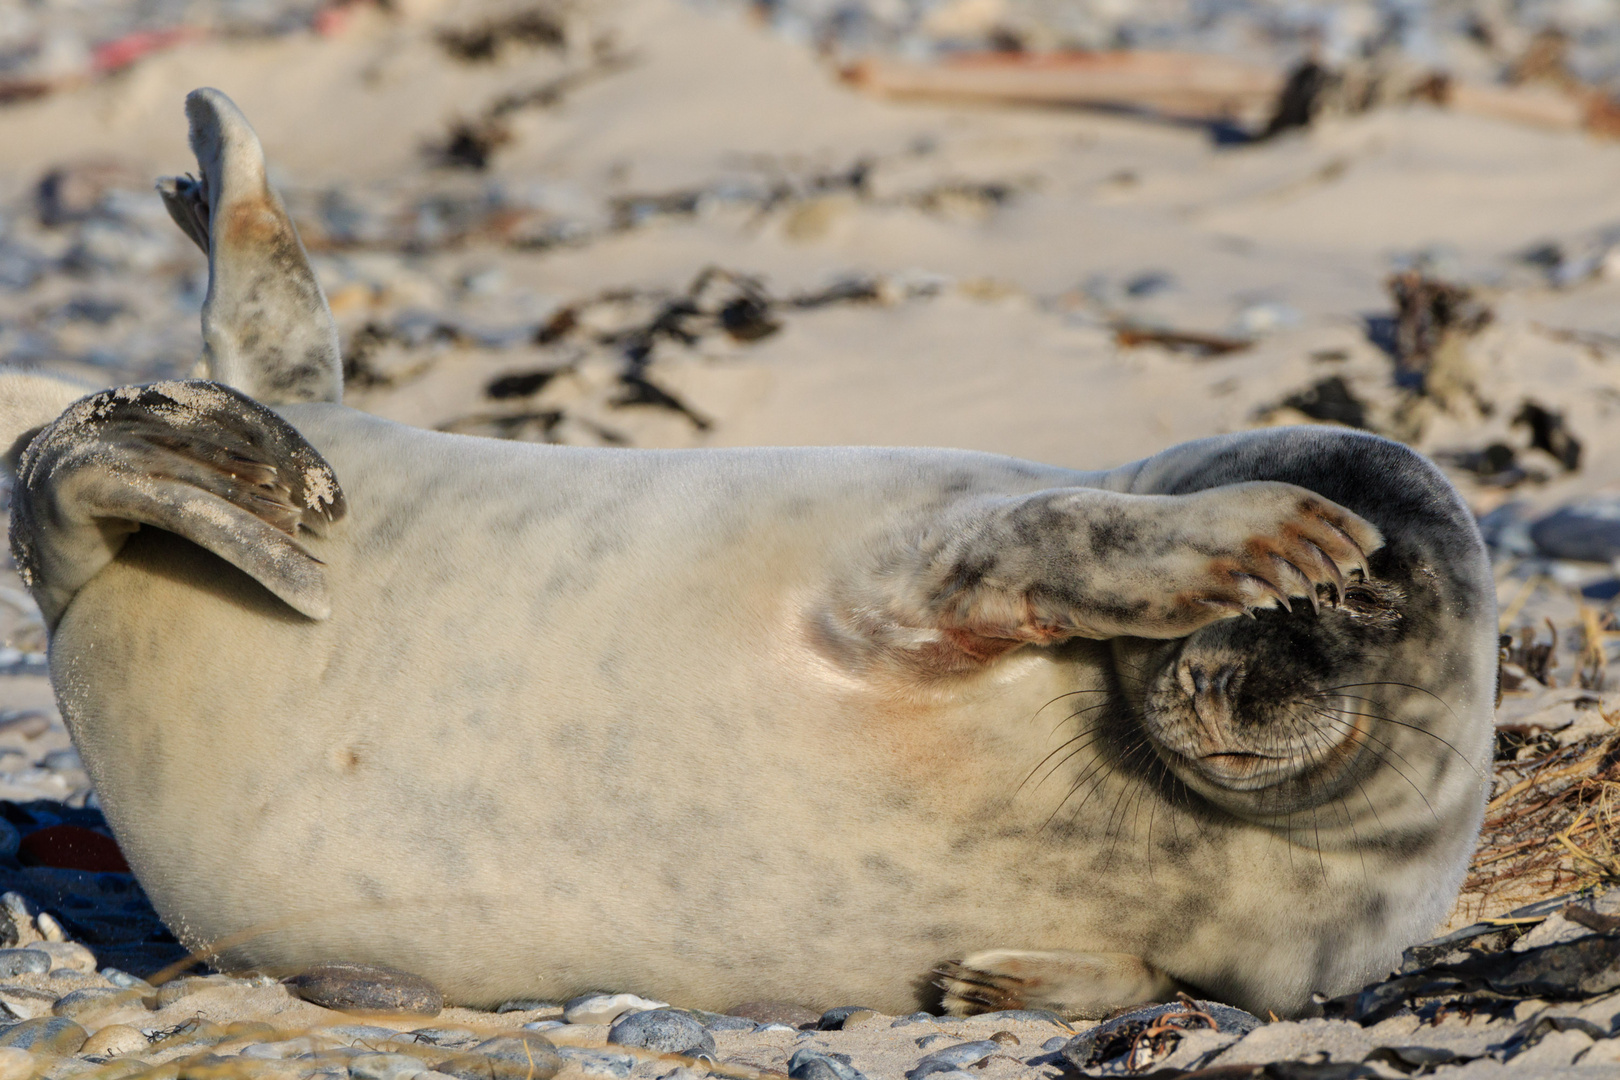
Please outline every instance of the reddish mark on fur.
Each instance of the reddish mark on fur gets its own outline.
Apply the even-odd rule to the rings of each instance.
[[[224,237],[229,244],[245,246],[263,244],[279,239],[285,232],[283,221],[268,197],[256,197],[234,202],[227,212],[223,223]]]

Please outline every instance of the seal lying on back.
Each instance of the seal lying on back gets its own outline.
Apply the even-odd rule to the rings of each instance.
[[[1433,466],[1397,443],[1337,429],[1276,429],[1198,441],[1111,471],[1090,473],[949,450],[809,449],[661,452],[523,445],[415,430],[342,407],[332,321],[246,123],[224,95],[203,89],[187,100],[203,178],[169,183],[170,209],[211,255],[204,323],[213,380],[42,394],[38,377],[13,377],[10,436],[19,443],[12,548],[51,628],[51,670],[62,708],[120,843],[159,911],[185,942],[228,966],[285,972],[330,959],[380,963],[422,974],[467,1005],[624,988],[707,1009],[763,998],[904,1012],[939,999],[958,1013],[1026,1005],[1086,1018],[1190,988],[1261,1012],[1298,1013],[1312,992],[1341,993],[1379,975],[1444,916],[1461,882],[1483,812],[1496,656],[1494,589],[1472,516]]]

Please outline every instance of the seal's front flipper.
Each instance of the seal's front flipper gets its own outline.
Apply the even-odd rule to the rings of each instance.
[[[333,471],[309,443],[279,416],[231,388],[204,381],[177,381],[108,390],[77,401],[27,445],[19,460],[12,502],[11,548],[20,573],[35,595],[48,626],[54,626],[79,588],[115,557],[129,534],[145,524],[186,537],[244,571],[309,618],[323,619],[331,612],[323,564],[294,540],[344,516],[345,503]]]
[[[1180,987],[1175,980],[1133,954],[996,950],[970,955],[959,963],[947,963],[936,970],[936,985],[944,991],[943,1003],[948,1014],[962,1016],[1013,1009],[1047,1010],[1068,1019],[1100,1019],[1122,1009],[1171,1000]]]
[[[1368,574],[1367,556],[1383,544],[1377,529],[1349,510],[1305,489],[1287,483],[1257,482],[1223,486],[1185,495],[1140,495],[1085,488],[1063,488],[1022,496],[966,502],[944,511],[921,535],[902,539],[862,578],[841,583],[821,622],[826,642],[859,662],[885,655],[929,672],[971,671],[1022,644],[1050,644],[1070,638],[1179,638],[1219,619],[1267,606],[1290,607],[1292,597],[1319,604],[1319,590],[1335,603],[1351,576]]]
[[[209,287],[202,314],[205,360],[210,377],[269,403],[341,400],[342,370],[336,326],[302,245],[282,203],[266,179],[264,154],[255,133],[230,99],[215,89],[193,90],[186,100],[191,146],[201,168],[201,179],[166,178],[157,185],[172,219],[209,255]]]

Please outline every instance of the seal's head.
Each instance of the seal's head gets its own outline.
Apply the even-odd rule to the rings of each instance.
[[[1342,586],[1320,586],[1313,602],[1298,600],[1216,623],[1174,642],[1120,637],[1112,645],[1121,700],[1159,763],[1195,796],[1242,819],[1283,824],[1297,813],[1347,798],[1376,810],[1379,820],[1356,822],[1358,838],[1444,817],[1448,801],[1467,817],[1477,814],[1492,722],[1495,618],[1489,604],[1489,574],[1473,523],[1446,488],[1430,481],[1431,468],[1404,449],[1368,440],[1365,445],[1416,480],[1396,501],[1319,451],[1308,456],[1309,473],[1288,477],[1338,498],[1378,525],[1388,542],[1369,558],[1369,574],[1352,573]],[[1416,815],[1390,814],[1390,804],[1412,806]],[[1211,481],[1207,474],[1185,482],[1195,489]],[[1327,824],[1309,817],[1313,833]]]
[[[1403,638],[1411,593],[1399,584],[1375,578],[1348,582],[1341,595],[1324,588],[1316,606],[1296,601],[1293,608],[1261,611],[1252,619],[1226,620],[1173,643],[1120,638],[1114,642],[1123,691],[1160,759],[1191,789],[1224,809],[1247,816],[1285,814],[1329,799],[1355,780],[1388,737],[1375,729],[1386,723],[1370,700],[1379,674],[1377,656],[1384,655]]]

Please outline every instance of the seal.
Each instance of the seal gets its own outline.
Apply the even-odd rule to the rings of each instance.
[[[1199,440],[1109,472],[1082,472],[971,452],[890,449],[606,450],[518,444],[415,430],[343,407],[331,320],[245,120],[218,91],[199,90],[187,102],[203,178],[166,183],[171,210],[210,255],[207,379],[115,388],[83,397],[0,379],[0,433],[18,446],[11,539],[16,560],[46,617],[58,700],[120,844],[158,910],[185,942],[223,967],[289,972],[328,962],[378,964],[428,977],[453,1001],[474,1006],[622,988],[709,1010],[762,998],[903,1012],[940,1002],[956,1013],[1029,1006],[1086,1018],[1188,990],[1285,1016],[1381,974],[1442,919],[1459,888],[1484,810],[1496,664],[1494,586],[1471,514],[1437,469],[1401,444],[1337,428],[1282,428]]]

